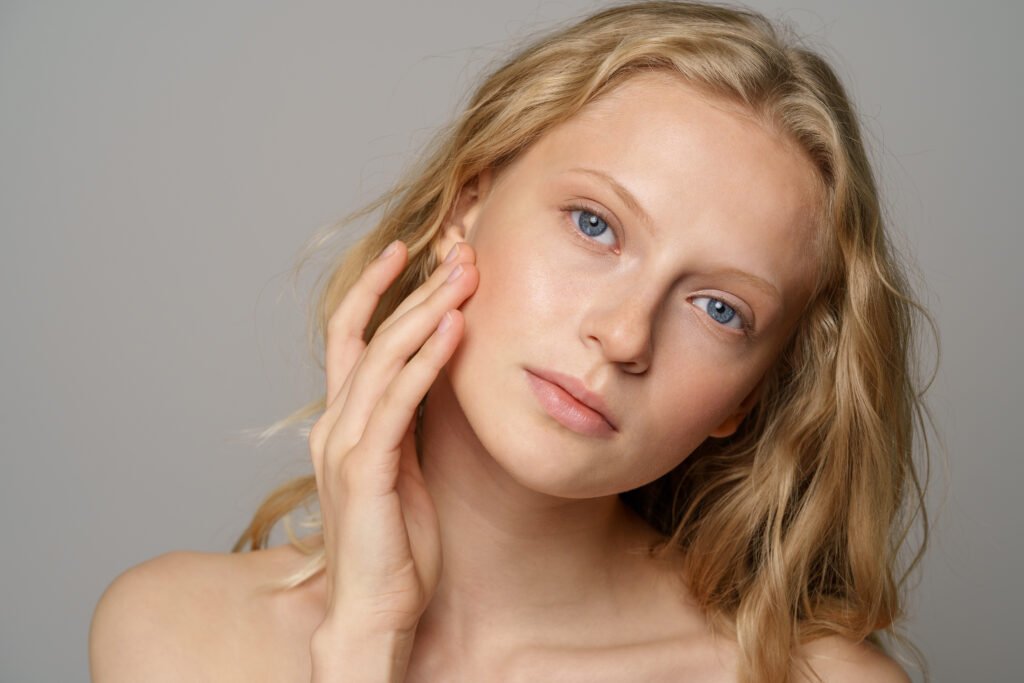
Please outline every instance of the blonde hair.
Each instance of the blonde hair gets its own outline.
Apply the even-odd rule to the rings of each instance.
[[[879,644],[882,631],[911,649],[923,667],[919,651],[895,630],[903,612],[903,585],[924,554],[928,528],[923,485],[914,462],[915,428],[920,425],[927,465],[926,409],[916,376],[918,313],[935,328],[926,310],[914,298],[902,264],[885,232],[878,194],[853,107],[835,73],[823,59],[752,11],[715,5],[665,1],[633,3],[608,8],[527,44],[483,80],[465,109],[393,189],[332,227],[332,232],[383,207],[379,223],[332,264],[310,316],[310,339],[324,340],[325,322],[367,265],[393,239],[408,244],[409,266],[383,297],[365,333],[368,342],[380,323],[436,268],[433,246],[462,186],[488,167],[501,168],[553,127],[634,74],[655,70],[673,73],[705,91],[740,104],[798,145],[817,168],[822,194],[819,240],[822,267],[806,311],[765,381],[759,402],[732,437],[707,440],[672,472],[621,497],[671,540],[666,549],[682,549],[689,589],[716,627],[734,635],[738,644],[740,681],[785,681],[789,678],[796,645],[832,634]],[[285,515],[317,498],[313,474],[286,483],[267,496],[232,551],[264,548],[274,525],[284,517],[290,541],[311,557],[305,569],[273,586],[293,588],[324,570],[324,548],[295,538]],[[263,437],[318,415],[326,408],[323,396],[268,428]],[[903,574],[895,573],[914,520],[922,523],[922,539]]]

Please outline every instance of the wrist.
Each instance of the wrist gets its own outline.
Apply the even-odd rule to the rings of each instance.
[[[369,628],[353,620],[332,619],[321,624],[313,633],[310,645],[312,663],[313,683],[333,683],[340,680],[362,683],[397,683],[403,680],[415,637],[415,628],[411,631]]]

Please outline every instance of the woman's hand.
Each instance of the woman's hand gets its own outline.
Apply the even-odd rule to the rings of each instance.
[[[441,553],[438,518],[418,464],[414,432],[416,409],[461,339],[465,322],[457,308],[475,291],[478,281],[473,249],[460,242],[451,261],[445,262],[382,323],[368,344],[363,342],[364,331],[383,294],[405,266],[408,253],[405,244],[397,240],[394,252],[369,264],[328,322],[325,356],[328,407],[313,426],[309,439],[320,504],[326,554],[327,612],[317,633],[332,635],[357,628],[362,638],[369,634],[408,636],[410,647],[413,632],[436,587],[441,573]]]

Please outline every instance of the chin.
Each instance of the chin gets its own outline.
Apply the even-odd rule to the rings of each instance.
[[[470,371],[464,355],[449,366],[448,375],[455,399],[472,431],[483,448],[508,476],[523,487],[550,496],[571,499],[591,498],[610,495],[633,488],[630,482],[615,482],[614,470],[622,465],[623,449],[611,440],[585,436],[572,431],[555,421],[540,407],[526,382],[525,369],[513,364],[505,366],[500,377],[485,378],[486,373]],[[486,367],[493,372],[499,367],[491,357]]]

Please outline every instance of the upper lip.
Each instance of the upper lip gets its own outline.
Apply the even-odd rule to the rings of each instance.
[[[528,371],[546,380],[559,386],[577,400],[600,414],[613,429],[617,429],[615,421],[603,398],[598,394],[588,389],[582,380],[572,376],[552,370],[531,368]]]

